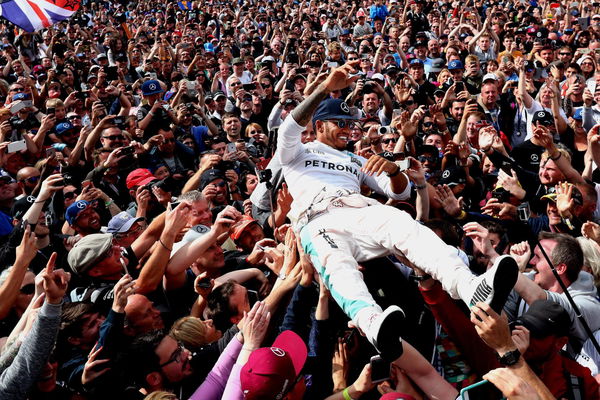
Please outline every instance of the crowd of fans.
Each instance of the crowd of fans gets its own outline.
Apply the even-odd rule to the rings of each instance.
[[[74,17],[32,35],[3,20],[0,24],[0,237],[0,399],[8,399],[422,399],[454,399],[467,387],[471,398],[499,398],[498,388],[509,399],[600,399],[600,355],[593,339],[600,340],[600,201],[600,6],[599,2],[502,1],[434,2],[425,0],[357,2],[338,1],[144,2],[84,2]],[[292,202],[278,148],[279,126],[300,114],[303,102],[342,69],[349,85],[327,94],[357,120],[337,121],[347,150],[360,160],[381,158],[396,163],[409,180],[409,198],[399,201],[363,185],[362,196],[400,209],[442,238],[475,274],[483,274],[501,254],[513,256],[521,272],[501,315],[482,302],[470,309],[449,296],[439,283],[400,254],[360,263],[358,268],[373,298],[382,308],[397,304],[405,313],[397,360],[378,359],[376,350],[334,301],[329,281],[320,277],[292,225]],[[311,122],[300,135],[303,144],[322,139]],[[341,171],[331,164],[319,166],[333,175]],[[469,387],[485,378],[492,384]]]

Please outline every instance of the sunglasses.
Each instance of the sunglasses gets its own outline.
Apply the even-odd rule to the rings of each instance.
[[[175,143],[176,141],[176,139],[175,138],[171,138],[169,139],[164,139],[164,141],[162,142],[167,143]]]
[[[123,135],[112,135],[108,136],[102,136],[102,137],[113,141],[118,140],[123,140],[125,139]]]
[[[20,87],[22,88],[14,88],[10,89],[10,91],[15,92],[24,92],[24,88]]]
[[[35,290],[35,284],[33,283],[29,283],[31,284],[24,285],[24,286],[20,288],[20,293],[22,294],[29,295],[34,294]]]
[[[339,120],[326,120],[329,122],[336,124],[338,128],[342,129],[347,127],[351,129],[355,127],[356,125],[355,121],[351,120],[347,120],[341,119]]]
[[[418,156],[418,161],[422,163],[426,162],[427,161],[431,163],[435,163],[437,160],[436,158],[432,157],[425,156],[421,155],[423,156]]]
[[[572,54],[567,52],[566,53],[562,52],[560,53],[559,54],[559,55],[564,56],[569,56]]]
[[[23,182],[34,183],[38,182],[40,178],[40,176],[32,176],[34,177],[25,178],[21,180]]]
[[[433,123],[429,121],[425,122],[422,123],[423,127],[429,127],[433,126]]]
[[[387,139],[383,139],[382,141],[384,144],[397,143],[397,139],[393,138],[389,138]]]
[[[255,130],[251,131],[250,130],[249,134],[254,135],[258,134],[262,134],[262,131],[258,131]]]
[[[66,192],[68,193],[64,193],[63,196],[66,199],[71,199],[76,197],[77,195],[77,193],[75,192]]]
[[[416,103],[412,100],[408,100],[404,102],[404,105],[409,106],[411,106],[415,104]]]
[[[262,87],[267,88],[271,87],[272,85],[268,83],[264,83],[263,82]]]

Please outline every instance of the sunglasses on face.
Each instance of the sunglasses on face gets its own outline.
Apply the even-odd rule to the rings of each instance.
[[[103,136],[103,138],[108,139],[112,141],[120,140],[124,140],[124,136],[122,135],[111,135],[109,136]]]
[[[423,163],[427,161],[431,163],[435,163],[437,160],[436,158],[429,156],[425,156],[421,155],[423,156],[418,156],[418,161],[422,163]]]
[[[40,178],[40,176],[32,176],[34,177],[25,178],[20,181],[25,182],[27,182],[33,184],[38,182]]]
[[[20,288],[20,293],[25,295],[29,295],[34,294],[35,290],[35,284],[33,283],[29,283],[31,284],[24,285],[24,286]]]
[[[63,197],[68,200],[76,197],[77,195],[77,193],[75,192],[66,192],[68,193],[64,193]]]
[[[398,140],[394,138],[385,138],[387,139],[383,139],[382,141],[384,144],[397,143]]]
[[[433,123],[429,121],[425,122],[422,123],[423,127],[429,127],[433,126]]]
[[[262,134],[262,131],[258,131],[254,130],[249,132],[251,135]]]
[[[416,103],[412,100],[408,100],[404,102],[404,105],[409,106],[411,106],[415,104]]]
[[[174,138],[170,138],[168,139],[164,139],[163,143],[175,143],[176,141],[176,139]]]

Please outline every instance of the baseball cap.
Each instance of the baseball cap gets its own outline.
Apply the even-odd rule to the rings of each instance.
[[[339,119],[358,119],[358,117],[352,114],[350,108],[346,102],[340,99],[330,99],[325,100],[320,103],[315,112],[312,119],[313,123],[320,120]]]
[[[237,57],[233,59],[231,63],[233,65],[239,64],[243,64],[244,62],[243,58]]]
[[[441,58],[435,58],[431,60],[430,71],[434,73],[436,73],[440,72],[443,68],[445,64],[445,60]]]
[[[271,56],[268,56],[264,57],[261,61],[263,62],[261,63],[268,62],[273,62],[276,60]]]
[[[541,196],[540,200],[545,201],[550,201],[555,203],[556,202],[557,194],[555,193],[551,193]]]
[[[230,237],[234,240],[238,240],[241,235],[245,229],[249,226],[254,223],[257,223],[257,221],[251,217],[246,215],[244,215],[241,219],[232,226],[232,230],[230,234]]]
[[[199,189],[202,190],[207,186],[214,180],[217,179],[221,179],[226,180],[226,178],[224,172],[218,169],[211,169],[204,171],[201,175],[200,180],[200,184]]]
[[[204,43],[204,48],[205,52],[215,53],[214,45],[211,43]]]
[[[96,60],[104,59],[108,59],[107,54],[105,53],[101,53],[97,55]]]
[[[448,63],[448,70],[464,69],[463,63],[459,60],[453,60]]]
[[[68,131],[72,130],[76,129],[75,128],[72,123],[68,122],[62,122],[56,125],[56,126],[55,130],[57,135],[59,135],[59,136]]]
[[[463,169],[455,166],[452,166],[447,168],[442,172],[441,177],[439,184],[444,184],[449,186],[453,186],[466,183],[466,177],[465,173]]]
[[[126,186],[129,190],[137,186],[143,186],[157,179],[148,169],[140,168],[134,170],[127,175],[126,182]]]
[[[265,347],[253,351],[240,373],[240,381],[245,400],[273,399],[281,398],[292,390],[297,377],[300,373],[307,357],[307,350],[306,345],[298,335],[289,329],[279,335],[271,347]]]
[[[135,218],[125,211],[123,211],[112,217],[108,224],[107,228],[107,232],[112,234],[117,233],[121,233],[126,232],[137,222],[144,220],[144,218],[142,217]]]
[[[65,213],[65,218],[69,225],[73,225],[77,218],[79,214],[90,206],[90,202],[83,200],[78,200],[72,204],[68,207]]]
[[[24,216],[27,211],[35,201],[37,197],[31,196],[25,196],[15,202],[12,207],[10,213],[14,219],[19,220]]]
[[[384,75],[388,75],[396,73],[400,70],[399,69],[396,65],[389,65],[382,71]]]
[[[548,112],[544,110],[539,110],[541,111],[536,111],[533,116],[532,121],[533,124],[540,123],[541,125],[548,126],[554,126],[554,119],[551,113]]]
[[[190,243],[201,237],[210,231],[210,228],[204,225],[198,225],[194,226],[187,231],[184,235],[181,241],[174,243],[171,255],[175,254],[176,252],[188,243]]]
[[[535,69],[535,65],[532,61],[528,60],[527,59],[524,63],[524,69],[528,71],[534,70]]]
[[[385,80],[384,76],[380,73],[376,73],[371,76],[372,81],[373,80],[378,80],[384,82]]]
[[[220,97],[226,97],[225,93],[222,91],[215,91],[213,95],[213,99],[216,100]]]
[[[101,259],[112,247],[113,238],[112,234],[99,233],[87,235],[77,242],[68,254],[67,259],[69,265],[74,273],[78,275],[82,275]]]
[[[578,120],[582,120],[583,115],[582,114],[582,108],[577,108],[574,113],[573,115],[573,119]]]
[[[482,83],[484,83],[489,80],[492,80],[496,82],[498,81],[498,77],[494,74],[493,73],[489,73],[485,75],[484,75],[482,79]]]
[[[380,396],[380,400],[415,400],[415,398],[409,394],[397,392],[392,392],[394,393],[387,393],[381,397]]]
[[[144,95],[145,96],[164,92],[160,84],[157,80],[149,80],[145,82],[144,82],[141,87],[143,96]]]
[[[356,16],[357,18],[364,17],[365,17],[365,13],[361,8],[358,12],[357,10]]]
[[[520,317],[516,321],[516,325],[522,325],[528,329],[533,337],[541,338],[553,335],[560,337],[568,335],[572,322],[568,312],[559,304],[550,300],[538,300],[531,304],[528,310]]]
[[[423,61],[417,58],[415,58],[410,61],[409,67],[416,66],[420,67],[423,66]]]

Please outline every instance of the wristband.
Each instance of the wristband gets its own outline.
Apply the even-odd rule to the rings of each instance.
[[[153,117],[154,117],[155,114],[151,111],[147,114],[149,115]]]
[[[427,184],[420,185],[416,185],[415,183],[414,187],[416,190],[420,190],[425,189],[427,188]]]
[[[401,170],[402,169],[398,166],[396,171],[390,174],[391,173],[387,173],[388,177],[392,178],[393,177],[394,177],[400,174]]]
[[[423,275],[413,275],[411,276],[412,280],[413,280],[417,282],[425,281],[426,280],[431,279],[431,275],[427,274]]]
[[[463,210],[462,209],[460,215],[455,219],[462,220],[467,217],[467,213]]]
[[[559,154],[558,156],[553,158],[554,157],[549,157],[552,161],[556,161],[560,159],[562,156],[562,154],[559,150]]]
[[[342,393],[344,400],[355,400],[350,396],[349,392],[349,388],[348,387],[344,389]]]
[[[114,201],[113,199],[109,199],[109,200],[105,202],[105,206],[108,207],[115,202]]]
[[[172,249],[168,249],[170,248],[168,247],[163,243],[162,239],[159,239],[159,243],[167,250],[170,252],[172,252]]]

